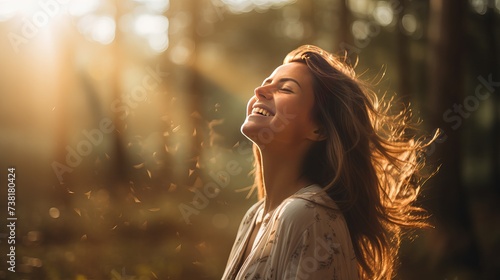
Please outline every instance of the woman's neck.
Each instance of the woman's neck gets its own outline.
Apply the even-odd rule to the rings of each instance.
[[[265,201],[264,214],[268,213],[273,210],[283,202],[287,198],[295,193],[302,188],[306,187],[312,183],[303,176],[303,159],[307,150],[295,147],[294,149],[281,149],[277,151],[267,148],[261,151],[261,158],[263,182],[265,190]]]

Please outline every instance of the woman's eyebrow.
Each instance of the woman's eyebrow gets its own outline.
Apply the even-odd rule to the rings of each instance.
[[[299,87],[300,89],[301,87],[300,83],[296,80],[292,78],[282,78],[278,80],[278,83],[281,83],[289,81],[296,83]],[[268,78],[264,80],[263,85],[264,85],[268,84],[272,82],[272,78]]]

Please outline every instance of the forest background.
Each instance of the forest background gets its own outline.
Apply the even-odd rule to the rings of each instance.
[[[277,67],[289,51],[303,44],[314,44],[346,58],[364,78],[372,81],[378,94],[395,95],[401,103],[409,103],[427,134],[441,127],[443,134],[427,153],[429,162],[441,170],[423,187],[420,205],[429,210],[434,229],[416,232],[416,236],[403,244],[397,279],[500,279],[500,0],[164,0],[1,0],[0,5],[0,220],[8,225],[15,221],[15,230],[5,226],[0,229],[0,279],[220,279],[241,218],[250,205],[256,201],[255,193],[250,193],[252,161],[251,143],[238,132],[245,117],[245,106],[255,87]],[[12,251],[15,255],[15,273],[11,271]],[[10,240],[15,240],[15,250],[11,250]]]

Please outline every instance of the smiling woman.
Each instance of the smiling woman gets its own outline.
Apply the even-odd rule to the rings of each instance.
[[[298,63],[290,63],[278,67],[269,78],[265,80],[263,84],[255,90],[255,94],[250,100],[248,104],[247,113],[248,117],[242,128],[242,132],[255,143],[270,145],[278,145],[284,148],[288,145],[293,145],[295,148],[308,150],[307,143],[302,141],[304,137],[308,137],[317,138],[317,134],[311,133],[318,128],[313,128],[312,115],[309,113],[312,109],[314,98],[312,91],[312,78],[306,65]],[[263,141],[263,137],[258,135],[267,127],[273,130],[273,141]],[[287,125],[282,125],[282,120],[291,118],[293,116],[293,121],[290,120]],[[298,146],[305,146],[301,148]]]
[[[254,143],[255,169],[255,185],[259,190],[261,200],[248,210],[241,224],[222,279],[392,279],[402,232],[406,229],[426,227],[425,212],[414,205],[423,178],[419,172],[425,164],[422,153],[435,137],[428,141],[409,136],[410,110],[391,114],[391,103],[379,101],[374,93],[356,77],[354,70],[329,53],[315,46],[303,46],[289,53],[282,64],[256,89],[247,106],[247,117],[241,128],[242,133]]]

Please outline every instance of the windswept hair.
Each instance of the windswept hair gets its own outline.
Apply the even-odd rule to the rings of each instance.
[[[316,46],[304,45],[289,53],[284,60],[284,64],[295,62],[306,64],[313,75],[314,106],[312,113],[325,139],[313,145],[303,163],[304,175],[313,182],[320,184],[341,209],[345,217],[350,233],[358,263],[358,269],[361,279],[389,279],[393,277],[402,235],[408,230],[428,227],[426,211],[414,205],[421,186],[429,176],[424,176],[422,171],[425,165],[424,149],[437,138],[437,131],[432,137],[417,137],[415,132],[419,123],[413,120],[410,109],[405,107],[394,113],[393,99],[384,100],[378,98],[376,94],[367,83],[358,78],[353,68],[337,57]],[[254,145],[255,164],[255,181],[254,186],[258,188],[260,197],[264,196],[261,159],[258,150]]]

